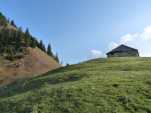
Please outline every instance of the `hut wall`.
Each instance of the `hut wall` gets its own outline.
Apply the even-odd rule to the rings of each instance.
[[[134,51],[130,51],[126,52],[116,52],[108,55],[108,57],[138,57],[139,56],[138,52]]]

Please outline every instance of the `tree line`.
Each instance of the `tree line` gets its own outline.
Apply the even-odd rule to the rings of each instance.
[[[49,45],[46,47],[42,40],[38,41],[37,38],[33,37],[27,28],[24,32],[22,29],[22,28],[16,26],[15,22],[13,20],[9,21],[1,12],[0,14],[0,54],[8,57],[9,58],[13,58],[13,56],[17,56],[17,54],[23,53],[26,47],[30,47],[34,48],[37,47],[39,48],[50,56],[54,58],[58,63],[59,61],[59,59],[57,54],[55,55],[52,51],[51,44],[47,44]]]

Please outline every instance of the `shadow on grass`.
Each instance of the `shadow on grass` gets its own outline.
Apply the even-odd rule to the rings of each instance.
[[[60,68],[56,70],[49,72],[41,76],[32,78],[32,79],[17,80],[17,81],[13,83],[6,86],[0,88],[0,98],[7,97],[22,93],[32,90],[35,90],[40,88],[47,84],[49,85],[53,85],[62,83],[69,82],[77,81],[81,79],[87,75],[84,73],[76,74],[78,73],[70,73],[64,74],[66,73],[56,74],[58,72],[60,72],[65,71],[67,67],[63,68]],[[54,76],[50,74],[54,74],[55,73],[55,75],[56,76]]]

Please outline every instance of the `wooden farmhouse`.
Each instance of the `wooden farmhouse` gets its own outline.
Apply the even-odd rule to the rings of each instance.
[[[112,50],[106,54],[108,58],[109,57],[139,57],[139,53],[138,50],[131,47],[129,47],[125,45],[123,45],[123,44],[119,46]]]

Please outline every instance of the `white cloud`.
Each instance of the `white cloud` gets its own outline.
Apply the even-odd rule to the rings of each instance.
[[[134,40],[138,35],[137,33],[135,34],[127,34],[121,37],[120,40],[120,44],[126,44]]]
[[[110,50],[117,47],[119,45],[117,43],[113,42],[112,41],[109,45],[108,49]]]
[[[93,58],[100,58],[102,56],[102,52],[98,50],[93,49],[93,50],[90,51],[91,55],[90,57]]]
[[[151,56],[151,26],[149,26],[145,28],[144,29],[142,32],[130,33],[129,33],[125,35],[120,38],[119,42],[115,43],[117,42],[111,42],[109,45],[110,50],[111,48],[110,49],[111,45],[113,49],[113,47],[116,47],[121,44],[125,44],[133,47],[138,49],[140,53],[141,56]]]
[[[145,28],[143,33],[140,34],[140,37],[144,40],[148,40],[146,41],[151,40],[151,26],[149,26]]]

